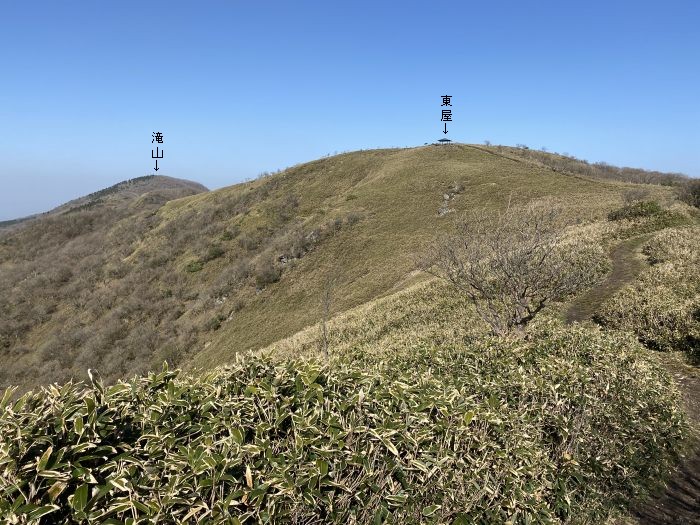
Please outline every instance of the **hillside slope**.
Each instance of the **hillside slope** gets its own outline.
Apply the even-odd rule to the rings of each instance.
[[[71,353],[85,341],[88,333],[100,333],[100,327],[91,327],[91,321],[99,322],[100,317],[91,317],[84,307],[93,299],[105,300],[94,289],[98,282],[109,279],[129,244],[152,224],[154,213],[166,202],[208,191],[203,185],[194,182],[163,176],[147,176],[121,182],[105,189],[69,202],[45,213],[7,223],[0,231],[0,357],[4,365],[0,368],[0,382],[3,386],[16,383],[26,387],[39,383],[71,377]]]
[[[333,291],[332,311],[340,312],[401,288],[415,280],[413,259],[436,234],[449,228],[459,212],[477,207],[504,208],[509,199],[515,204],[542,197],[550,197],[563,203],[573,217],[584,220],[600,217],[619,204],[621,195],[630,186],[618,183],[595,181],[564,175],[530,163],[511,159],[464,145],[352,153],[305,165],[285,173],[276,181],[280,191],[301,195],[300,208],[305,215],[313,211],[303,203],[323,199],[321,219],[357,213],[363,218],[349,229],[342,229],[325,240],[322,247],[299,260],[293,271],[284,274],[278,286],[272,286],[250,298],[247,307],[237,312],[204,342],[207,348],[191,359],[195,366],[209,367],[226,361],[239,351],[262,347],[321,319],[323,290],[330,278],[337,281]],[[666,195],[666,189],[652,188],[659,195]]]
[[[527,327],[524,337],[490,337],[467,299],[438,278],[412,284],[402,281],[402,289],[343,312],[328,322],[330,356],[321,355],[319,327],[313,326],[206,374],[188,374],[166,368],[107,388],[94,373],[89,384],[53,386],[10,403],[11,389],[0,403],[0,514],[16,520],[45,513],[47,523],[106,518],[207,523],[273,521],[368,523],[378,516],[386,523],[609,523],[629,506],[647,516],[661,516],[654,503],[639,505],[636,499],[652,490],[681,454],[688,430],[671,380],[659,367],[660,358],[638,343],[634,335],[579,323],[564,327],[556,318],[565,304],[556,302]],[[563,234],[600,247],[616,246],[630,229],[646,231],[654,216],[637,221],[606,220],[569,227]],[[697,254],[695,231],[690,224],[656,233],[644,253],[656,260],[661,257],[687,258]],[[697,478],[690,462],[682,477],[674,476],[663,516],[696,516],[692,509],[678,513]]]
[[[545,196],[563,202],[573,217],[583,220],[600,217],[621,203],[621,195],[630,185],[563,174],[541,165],[464,145],[361,151],[314,161],[256,181],[166,202],[143,195],[125,206],[87,205],[74,211],[32,221],[28,227],[3,235],[0,241],[0,310],[0,359],[9,365],[0,370],[0,386],[18,384],[24,387],[84,375],[87,368],[98,368],[107,381],[157,367],[162,361],[207,368],[229,361],[237,352],[261,348],[320,321],[322,292],[332,283],[331,315],[397,290],[422,278],[414,275],[412,258],[435,234],[448,228],[458,212],[475,207],[500,208]],[[664,199],[673,190],[652,186],[649,191]]]

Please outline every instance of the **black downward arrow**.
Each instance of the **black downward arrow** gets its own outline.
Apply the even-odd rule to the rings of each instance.
[[[155,171],[158,171],[159,170],[158,165],[158,159],[156,159],[156,162]]]
[[[447,123],[445,122],[444,126],[444,130],[443,133],[446,134],[448,133],[447,127]]]

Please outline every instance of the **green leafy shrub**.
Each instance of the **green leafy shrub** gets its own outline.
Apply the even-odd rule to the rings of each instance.
[[[226,229],[225,229],[221,236],[222,240],[226,241],[230,241],[236,238],[240,233],[240,227],[235,225]]]
[[[616,221],[624,219],[631,219],[643,217],[650,217],[662,213],[663,209],[656,201],[639,201],[623,206],[622,208],[612,211],[608,215],[608,220],[612,221]]]
[[[649,289],[642,280],[635,286],[623,290],[605,304],[595,318],[600,323],[609,328],[629,330],[635,333],[641,342],[654,349],[667,351],[680,350],[695,350],[700,340],[700,325],[697,313],[700,309],[700,303],[695,299],[681,300],[676,292],[669,286],[656,286]]]
[[[0,404],[0,515],[15,522],[43,516],[42,523],[92,522],[169,523],[378,523],[541,523],[604,518],[610,505],[652,481],[665,469],[683,434],[683,423],[669,379],[646,359],[638,345],[622,333],[607,334],[579,326],[567,330],[547,322],[537,322],[525,340],[482,339],[467,345],[420,345],[397,352],[343,355],[328,363],[311,360],[274,361],[265,357],[250,358],[199,378],[168,370],[105,388],[102,384],[50,386],[11,403],[9,390]]]
[[[608,220],[612,222],[617,222],[621,223],[619,230],[616,234],[616,236],[623,239],[638,235],[657,231],[669,228],[676,227],[688,224],[692,222],[690,218],[687,214],[663,208],[655,201],[640,201],[626,205],[619,209],[613,211],[608,214]]]
[[[221,326],[222,322],[226,319],[226,316],[220,314],[214,317],[213,317],[206,322],[204,326],[205,330],[212,331],[218,330]]]
[[[203,262],[199,260],[195,260],[188,263],[185,267],[185,271],[189,273],[194,273],[198,272],[202,270],[204,266]]]
[[[221,246],[217,245],[212,245],[207,249],[206,253],[203,258],[204,263],[221,257],[225,254],[225,250]]]
[[[624,288],[604,304],[596,316],[596,320],[606,327],[631,331],[647,346],[660,350],[678,350],[697,351],[700,346],[700,265],[700,227],[666,230],[657,235],[643,247],[643,251],[648,257],[653,266],[641,274],[635,282]]]

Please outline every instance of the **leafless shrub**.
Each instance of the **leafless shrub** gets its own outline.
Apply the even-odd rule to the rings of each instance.
[[[264,258],[258,262],[256,269],[255,276],[256,285],[260,288],[262,288],[269,284],[279,281],[281,275],[281,271],[280,269],[271,258]]]
[[[238,239],[239,246],[244,249],[250,251],[254,250],[259,246],[259,240],[247,233],[243,233]]]
[[[363,216],[363,214],[359,212],[355,211],[352,211],[347,214],[345,221],[346,220],[347,225],[351,226],[362,220]]]
[[[700,208],[700,179],[691,179],[681,186],[679,193],[679,196],[682,201],[688,204],[697,208]]]
[[[641,187],[635,187],[627,190],[623,192],[622,196],[624,204],[632,204],[643,201],[649,200],[650,194],[649,189]]]
[[[329,232],[334,233],[338,232],[342,229],[343,221],[342,217],[335,217],[335,218],[328,222],[326,226]]]
[[[286,223],[296,216],[296,210],[299,205],[299,198],[293,194],[289,194],[281,202],[275,203],[272,207],[272,216],[281,224]]]
[[[587,287],[597,280],[604,271],[598,249],[563,241],[562,209],[547,203],[536,203],[523,207],[509,207],[498,216],[485,211],[474,212],[459,221],[455,232],[436,241],[427,256],[419,263],[423,269],[449,282],[466,295],[495,335],[504,335],[527,324],[548,304]]]

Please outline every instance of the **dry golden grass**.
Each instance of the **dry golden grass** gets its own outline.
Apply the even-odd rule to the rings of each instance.
[[[496,209],[542,197],[561,203],[572,217],[584,223],[602,217],[622,203],[622,195],[631,185],[566,175],[521,159],[514,160],[465,145],[360,151],[306,163],[248,183],[161,204],[139,199],[123,212],[91,208],[71,214],[55,224],[39,222],[32,235],[5,237],[0,245],[0,293],[6,298],[0,330],[0,357],[8,364],[0,374],[0,386],[14,384],[26,386],[84,376],[86,368],[98,368],[109,381],[156,367],[165,360],[173,364],[208,368],[227,362],[238,353],[262,348],[319,322],[324,285],[331,278],[335,283],[331,312],[333,316],[406,287],[422,277],[413,275],[413,257],[438,233],[449,229],[458,213],[481,206]],[[55,225],[66,238],[46,236]],[[670,197],[673,190],[656,186],[653,191]],[[440,208],[454,211],[438,216]]]
[[[209,367],[224,362],[240,351],[260,348],[319,321],[323,285],[330,274],[338,277],[332,311],[338,313],[384,295],[412,275],[414,254],[419,251],[438,233],[450,228],[453,220],[460,212],[477,207],[504,208],[509,198],[516,204],[546,196],[562,204],[573,218],[584,221],[602,218],[611,209],[620,205],[622,193],[630,186],[622,183],[596,181],[559,174],[549,169],[501,157],[464,145],[350,153],[293,168],[281,175],[280,192],[300,194],[300,210],[310,214],[317,208],[319,216],[331,217],[354,211],[364,214],[364,219],[351,228],[325,240],[323,244],[300,260],[294,269],[282,275],[281,282],[249,297],[247,305],[208,339],[209,346],[192,359],[193,365]],[[462,184],[464,191],[449,200],[448,206],[456,212],[439,217],[437,213],[444,200],[443,196],[454,183]],[[308,205],[321,198],[322,204]],[[661,192],[671,193],[669,189],[659,188]]]

